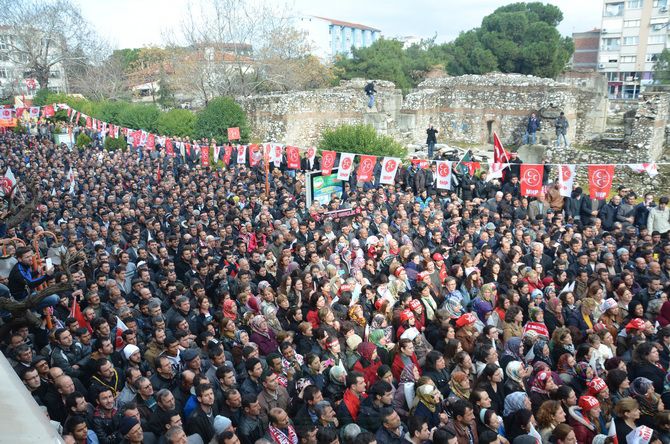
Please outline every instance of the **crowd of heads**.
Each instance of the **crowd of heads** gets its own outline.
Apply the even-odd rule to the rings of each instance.
[[[14,326],[4,339],[4,351],[27,388],[68,442],[141,443],[393,443],[408,440],[417,443],[604,443],[613,423],[620,442],[636,433],[652,442],[670,442],[670,387],[670,255],[668,198],[646,194],[641,200],[623,185],[608,202],[591,199],[577,187],[571,197],[563,197],[550,181],[536,198],[521,197],[514,165],[501,181],[488,181],[485,174],[462,174],[451,191],[437,189],[434,167],[402,166],[393,185],[380,185],[378,176],[368,183],[345,182],[343,195],[308,206],[304,188],[310,172],[272,165],[267,176],[264,166],[203,167],[197,159],[141,149],[111,152],[93,148],[72,149],[43,137],[8,132],[0,137],[0,173],[10,166],[19,183],[15,191],[19,206],[37,192],[35,211],[15,227],[0,226],[3,252],[0,295],[22,301],[33,292],[62,282],[71,284],[33,312],[36,321]],[[83,254],[65,270],[58,253]],[[53,258],[53,270],[35,258]],[[356,210],[341,218],[333,210]]]

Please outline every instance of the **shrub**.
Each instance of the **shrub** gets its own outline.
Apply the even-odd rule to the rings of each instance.
[[[129,105],[120,112],[119,119],[119,124],[134,129],[142,129],[146,131],[155,132],[160,112],[156,106],[152,105]]]
[[[115,138],[107,137],[105,139],[104,146],[105,150],[109,151],[124,150],[127,148],[127,143],[125,139],[121,135],[119,138]]]
[[[319,144],[319,149],[353,153],[398,157],[402,158],[407,155],[407,149],[402,145],[389,136],[379,135],[371,125],[348,125],[344,124],[332,129],[328,129],[323,132]]]
[[[194,132],[196,121],[196,117],[194,113],[188,110],[180,109],[174,109],[165,113],[161,113],[157,123],[157,130],[159,134],[172,136],[187,137],[192,137]]]
[[[89,136],[84,133],[80,133],[77,138],[76,142],[76,146],[77,146],[81,148],[85,147],[92,143],[92,140]]]
[[[201,110],[197,115],[195,126],[195,136],[199,138],[214,138],[218,144],[228,141],[227,133],[227,129],[231,127],[240,127],[241,143],[247,143],[249,139],[250,131],[245,111],[231,98],[225,97],[219,97],[210,101],[205,109]]]

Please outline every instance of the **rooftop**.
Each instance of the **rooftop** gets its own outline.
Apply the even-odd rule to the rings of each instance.
[[[316,16],[312,16],[314,17],[323,20],[327,21],[334,25],[354,28],[358,29],[374,31],[381,32],[380,29],[375,28],[365,25],[357,23],[343,21],[324,17]]]

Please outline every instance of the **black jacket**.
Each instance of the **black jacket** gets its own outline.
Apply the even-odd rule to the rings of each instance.
[[[188,435],[197,434],[201,437],[203,441],[209,443],[215,434],[213,426],[205,412],[199,406],[191,413],[186,422],[186,427],[185,429]],[[212,412],[212,416],[215,417],[215,412]]]
[[[644,377],[652,381],[656,393],[663,393],[664,389],[664,384],[665,372],[660,368],[648,362],[641,363],[639,362],[635,362],[630,365],[629,372],[629,378],[631,381],[638,377]]]

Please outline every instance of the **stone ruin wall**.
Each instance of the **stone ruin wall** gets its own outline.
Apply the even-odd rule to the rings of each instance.
[[[367,98],[363,91],[366,81],[362,79],[341,82],[340,86],[321,90],[271,94],[238,99],[250,118],[254,139],[307,147],[317,143],[323,130],[342,124],[371,124],[378,132],[388,135],[405,144],[425,144],[425,130],[431,123],[440,129],[438,143],[456,143],[485,146],[489,143],[489,130],[497,132],[507,147],[520,145],[529,113],[535,111],[541,116],[543,127],[539,140],[549,148],[542,154],[555,163],[641,162],[660,159],[666,140],[666,127],[670,113],[670,96],[661,92],[645,95],[629,124],[620,147],[611,146],[604,142],[598,145],[598,139],[606,130],[609,104],[604,76],[594,73],[573,72],[564,74],[558,81],[514,74],[473,75],[427,79],[405,97],[390,81],[376,81],[376,106],[370,111],[367,106]],[[558,150],[553,147],[555,136],[553,121],[561,111],[565,112],[571,124],[568,135],[570,142],[581,146]],[[644,175],[627,176],[617,168],[618,179],[634,184],[641,181],[648,187],[661,186],[660,177],[652,181]]]

